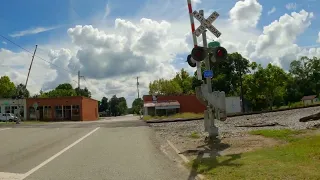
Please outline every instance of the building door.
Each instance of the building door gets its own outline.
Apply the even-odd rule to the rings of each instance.
[[[63,111],[64,116],[64,120],[71,120],[71,106],[64,106]]]
[[[39,116],[39,120],[44,120],[44,112],[43,114],[44,109],[43,106],[39,106],[38,108]]]

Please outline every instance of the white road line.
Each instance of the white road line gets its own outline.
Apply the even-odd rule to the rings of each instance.
[[[25,173],[21,179],[23,180],[24,179],[41,168],[42,167],[44,166],[62,154],[66,151],[73,147],[74,146],[79,143],[86,138],[92,134],[100,128],[101,127],[98,127],[96,128],[76,141],[65,148],[59,152],[54,155],[43,162],[26,173]]]
[[[0,129],[0,131],[11,129],[13,128],[2,128],[4,129]]]

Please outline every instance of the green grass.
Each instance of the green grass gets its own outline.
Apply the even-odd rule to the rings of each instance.
[[[267,179],[288,179],[292,180],[299,179],[319,179],[320,175],[320,136],[311,136],[307,137],[301,138],[296,141],[281,146],[273,147],[245,153],[218,157],[192,161],[189,165],[193,167],[197,172],[205,175],[211,179],[224,179],[233,180],[244,179],[248,180]],[[295,134],[293,133],[284,133],[283,131],[275,136],[276,133],[271,133],[273,137],[282,139],[287,136],[283,134]],[[270,133],[264,133],[268,136],[270,136]]]
[[[196,139],[200,138],[200,136],[197,132],[193,132],[190,134],[190,138],[192,138]]]
[[[152,116],[146,115],[148,116],[143,116],[143,119],[147,121],[150,120],[156,119],[160,120],[167,119],[176,119],[183,118],[181,119],[197,118],[203,118],[203,113],[180,113],[170,116]]]
[[[258,130],[250,131],[249,134],[254,135],[261,135],[265,137],[278,139],[287,141],[289,142],[297,140],[298,137],[295,135],[301,134],[305,131],[299,130],[284,129],[278,130],[264,129],[262,130]]]

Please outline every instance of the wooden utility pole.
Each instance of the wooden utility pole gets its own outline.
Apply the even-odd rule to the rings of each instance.
[[[137,77],[137,87],[138,99],[140,98],[139,91],[139,77]]]
[[[36,45],[32,58],[28,73],[25,85],[25,88],[27,88],[28,79],[30,74],[31,69],[35,55],[37,49],[37,45]]]

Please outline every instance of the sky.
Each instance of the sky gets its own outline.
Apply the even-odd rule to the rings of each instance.
[[[140,95],[148,95],[148,86],[151,81],[161,78],[170,79],[183,68],[192,74],[197,69],[189,67],[185,61],[193,46],[189,16],[187,8],[187,0],[97,0],[93,1],[81,0],[31,0],[27,1],[5,0],[0,9],[0,44],[0,76],[8,75],[14,83],[25,83],[33,51],[38,46],[27,87],[31,94],[37,94],[40,90],[49,91],[61,83],[71,83],[75,88],[77,84],[77,76],[78,70],[84,78],[81,78],[81,88],[86,87],[92,92],[92,98],[99,100],[103,97],[111,98],[115,94],[119,97],[126,97],[129,108],[137,95],[136,81],[139,76],[139,85]],[[212,23],[222,34],[218,39],[208,31],[208,42],[215,40],[220,42],[230,53],[238,52],[251,61],[259,63],[264,66],[271,63],[288,70],[290,66],[290,62],[302,56],[320,56],[320,28],[319,14],[320,0],[283,0],[279,1],[265,0],[192,0],[193,11],[203,9],[206,18],[215,10],[221,15]],[[203,43],[198,37],[198,43]],[[195,20],[197,27],[199,22]]]

